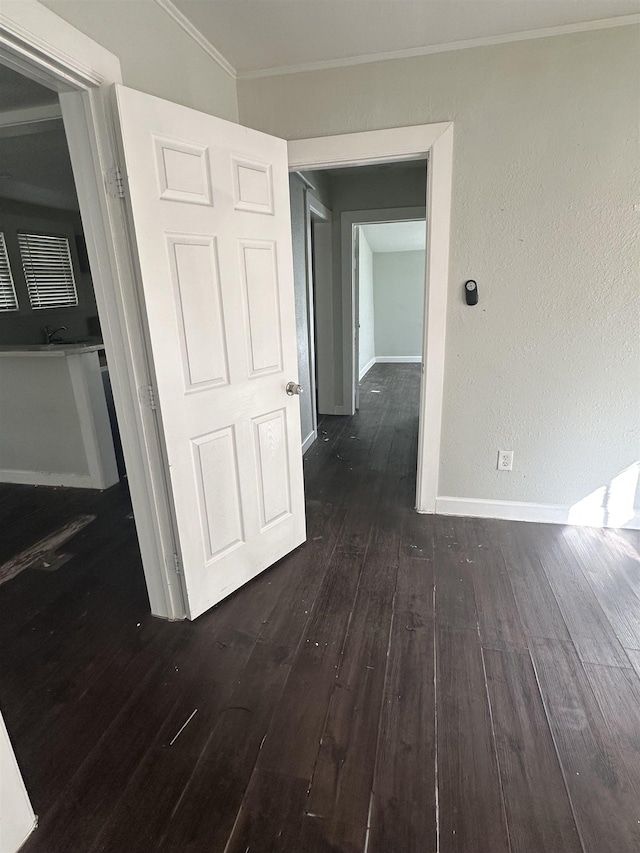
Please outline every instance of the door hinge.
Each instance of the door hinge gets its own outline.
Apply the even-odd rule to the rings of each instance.
[[[155,391],[152,385],[147,385],[139,387],[139,398],[144,406],[154,411],[157,411],[157,401]]]
[[[174,569],[175,573],[179,576],[183,576],[183,572],[181,563],[178,554],[174,552],[173,556],[174,564]]]
[[[105,172],[105,183],[108,194],[112,197],[117,198],[125,198],[124,183],[124,178],[121,171],[118,167],[112,167]]]

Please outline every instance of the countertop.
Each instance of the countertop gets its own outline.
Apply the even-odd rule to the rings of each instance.
[[[104,344],[87,342],[75,343],[67,343],[42,344],[26,345],[0,345],[0,357],[66,357],[70,355],[75,355],[93,352],[99,352],[104,350]]]

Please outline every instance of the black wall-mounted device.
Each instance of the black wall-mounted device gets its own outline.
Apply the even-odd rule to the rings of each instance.
[[[466,301],[467,305],[476,305],[478,302],[478,289],[477,284],[475,280],[469,280],[465,282],[464,288]]]

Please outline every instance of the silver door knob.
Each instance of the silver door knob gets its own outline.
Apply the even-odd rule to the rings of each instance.
[[[303,390],[302,386],[292,381],[286,385],[286,393],[290,396],[303,394]]]

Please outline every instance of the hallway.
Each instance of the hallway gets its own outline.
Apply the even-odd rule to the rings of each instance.
[[[120,486],[92,498],[95,519],[68,545],[75,555],[55,572],[26,569],[0,587],[0,705],[40,824],[23,853],[436,853],[632,853],[640,848],[640,533],[419,515],[413,511],[420,364],[376,364],[361,383],[361,410],[353,417],[323,417],[319,437],[305,457],[308,542],[194,623],[169,623],[150,617],[128,496]],[[0,486],[0,527],[11,532],[9,551],[25,547],[19,528],[37,499],[35,489]],[[81,499],[69,489],[56,495],[58,513]]]

